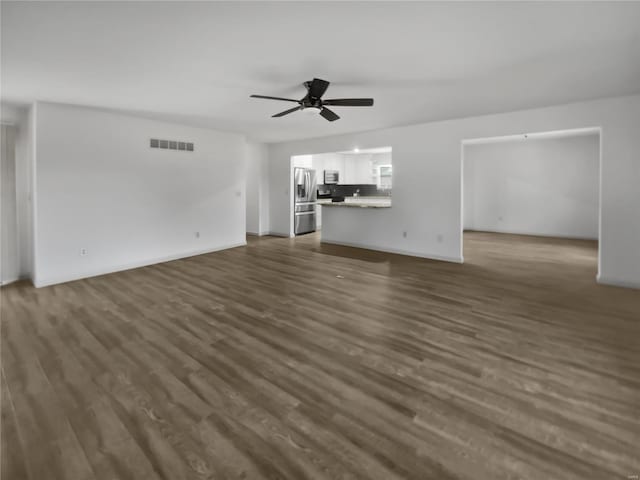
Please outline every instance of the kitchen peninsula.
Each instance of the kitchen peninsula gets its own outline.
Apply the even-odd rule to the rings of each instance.
[[[341,202],[332,202],[331,199],[321,200],[322,216],[321,242],[373,249],[377,250],[385,248],[379,244],[379,239],[372,238],[371,232],[380,231],[380,227],[389,224],[392,208],[391,197],[347,197]]]

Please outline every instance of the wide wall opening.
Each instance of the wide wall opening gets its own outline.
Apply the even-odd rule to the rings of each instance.
[[[544,275],[545,268],[559,268],[595,279],[598,269],[598,249],[600,226],[600,129],[583,129],[570,131],[538,133],[496,138],[467,140],[462,143],[462,253],[466,263],[475,263],[494,268],[521,265],[523,275]]]

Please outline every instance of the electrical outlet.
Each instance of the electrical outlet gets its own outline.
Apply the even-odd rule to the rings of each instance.
[[[85,248],[81,248],[80,251],[80,256],[84,256],[88,255],[88,250]]]
[[[407,238],[407,231],[403,231],[402,234],[403,238]]]
[[[443,234],[438,234],[437,237],[437,241],[438,243],[442,243],[443,242],[443,238],[444,238]]]
[[[200,232],[195,232],[195,236],[196,238],[200,238]]]

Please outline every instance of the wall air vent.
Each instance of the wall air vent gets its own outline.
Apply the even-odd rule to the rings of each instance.
[[[152,138],[150,141],[150,148],[158,148],[163,149],[184,151],[193,152],[194,150],[194,143],[175,141],[156,139]]]

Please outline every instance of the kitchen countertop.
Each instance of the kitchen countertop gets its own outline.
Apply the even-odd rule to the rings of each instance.
[[[344,202],[332,202],[331,199],[319,199],[317,203],[325,207],[337,207],[360,208],[391,208],[391,197],[346,197]]]

